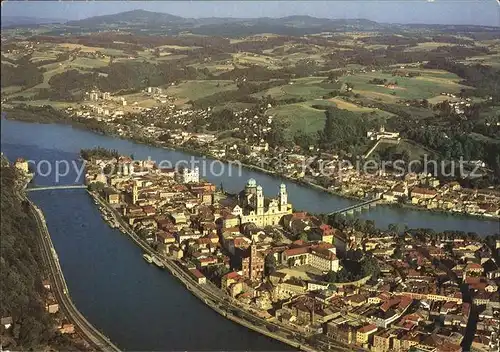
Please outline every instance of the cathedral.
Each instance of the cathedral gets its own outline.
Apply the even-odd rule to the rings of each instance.
[[[244,190],[239,195],[239,204],[233,208],[233,214],[239,217],[241,224],[251,222],[260,227],[278,225],[283,216],[292,213],[292,205],[288,203],[287,191],[285,183],[280,185],[278,197],[273,199],[265,199],[262,186],[258,185],[254,179],[250,179],[247,183]]]

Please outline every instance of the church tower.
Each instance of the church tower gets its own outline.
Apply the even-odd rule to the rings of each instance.
[[[137,184],[134,180],[132,192],[132,203],[135,204],[137,203],[138,197],[138,189]]]
[[[248,266],[248,270],[249,270],[248,276],[250,280],[253,280],[255,276],[257,267],[256,269],[255,265],[257,260],[257,245],[254,240],[252,240],[252,244],[250,246],[250,262]]]
[[[283,182],[280,186],[279,197],[279,210],[282,211],[286,211],[288,203],[286,186]]]
[[[256,239],[252,239],[252,242],[250,248],[250,258],[252,263],[252,259],[254,259],[257,255],[257,246],[255,240]]]
[[[257,188],[256,196],[257,200],[256,204],[257,210],[257,215],[263,215],[264,213],[264,198],[262,186],[259,185]]]

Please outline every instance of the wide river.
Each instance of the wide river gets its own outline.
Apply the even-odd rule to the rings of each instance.
[[[190,294],[169,274],[149,265],[142,259],[140,250],[118,231],[110,228],[103,222],[96,207],[84,190],[35,191],[29,195],[44,211],[49,229],[72,297],[76,305],[87,318],[121,348],[128,350],[290,350],[287,346],[248,330],[221,317]],[[21,157],[38,162],[48,160],[45,164],[39,164],[42,172],[46,174],[49,163],[53,168],[57,160],[75,161],[78,167],[80,149],[100,146],[117,150],[122,154],[133,154],[135,159],[169,160],[173,163],[184,160],[191,162],[193,157],[186,153],[156,148],[56,124],[40,125],[1,119],[1,150],[11,160]],[[378,206],[358,215],[364,219],[373,219],[378,227],[385,227],[390,223],[441,230],[451,229],[476,232],[483,235],[497,233],[499,229],[499,223],[465,216],[455,216],[382,206]],[[269,197],[275,195],[282,180],[265,174],[245,169],[214,167],[217,176],[210,172],[211,161],[203,158],[194,158],[199,161],[205,178],[218,185],[222,182],[225,189],[234,192],[241,190],[249,178],[255,178]],[[340,209],[356,202],[332,195],[291,182],[286,182],[290,200],[295,208],[313,212],[328,212]],[[35,183],[39,185],[51,185],[56,183],[55,175],[52,173],[45,177],[36,175]],[[68,175],[58,181],[63,184],[78,183],[73,169]]]

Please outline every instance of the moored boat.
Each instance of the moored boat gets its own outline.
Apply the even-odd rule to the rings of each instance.
[[[164,265],[163,264],[156,256],[153,256],[152,260],[154,264],[161,268],[163,268]]]
[[[145,253],[144,255],[143,253],[143,258],[149,263],[151,264],[153,261],[153,260],[152,256],[149,255]]]

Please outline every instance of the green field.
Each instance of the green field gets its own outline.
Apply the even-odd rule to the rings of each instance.
[[[325,77],[309,77],[293,80],[291,84],[275,87],[252,95],[255,97],[259,97],[270,96],[278,100],[297,98],[301,98],[309,100],[321,98],[332,91],[340,88],[340,85],[336,84],[324,83]]]
[[[246,65],[258,65],[263,66],[269,69],[278,69],[281,61],[269,56],[255,54],[251,53],[244,52],[242,53],[236,53],[232,54],[233,58],[233,63],[237,64]]]
[[[62,43],[56,46],[61,52],[70,51],[75,49],[79,49],[83,52],[96,52],[98,51],[105,55],[117,57],[126,56],[126,55],[123,50],[110,48],[98,47],[91,47],[79,44],[66,43]]]
[[[196,80],[194,81],[186,81],[179,84],[175,86],[169,86],[167,89],[167,94],[175,97],[181,100],[196,100],[216,93],[225,91],[236,90],[237,88],[236,84],[232,81],[226,80]]]
[[[326,101],[319,102],[315,100],[304,102],[279,106],[268,110],[266,114],[285,121],[289,126],[289,130],[293,133],[300,131],[307,133],[313,133],[322,129],[323,129],[325,120],[325,111],[311,107],[314,105],[329,105]],[[332,103],[331,106],[335,106]]]
[[[352,84],[354,87],[353,92],[369,98],[382,100],[388,102],[393,102],[400,99],[426,99],[434,97],[438,95],[442,92],[459,92],[463,86],[457,83],[460,78],[450,73],[445,74],[435,73],[428,74],[426,71],[423,75],[414,78],[393,76],[391,74],[379,73],[362,73],[350,76],[342,77],[341,81]],[[368,83],[372,78],[385,79],[389,82],[398,82],[397,86],[393,89],[387,88],[383,86]]]
[[[109,59],[93,59],[89,58],[79,57],[69,63],[72,68],[79,68],[85,70],[90,70],[94,68],[104,67],[108,66],[109,62]]]
[[[439,47],[448,46],[452,46],[457,45],[452,43],[432,42],[422,42],[424,43],[419,43],[415,46],[408,47],[405,51],[411,52],[412,51],[416,51],[429,50],[427,51],[433,50]]]
[[[435,157],[433,156],[437,153],[415,142],[409,140],[401,139],[398,145],[396,145],[389,143],[385,143],[381,142],[375,150],[374,153],[382,154],[387,151],[391,150],[395,153],[400,153],[407,152],[411,160],[421,160],[426,154],[428,158]]]
[[[496,68],[500,68],[500,54],[495,54],[491,55],[479,56],[473,57],[469,57],[462,61],[461,62],[465,64],[479,64],[488,65]]]

